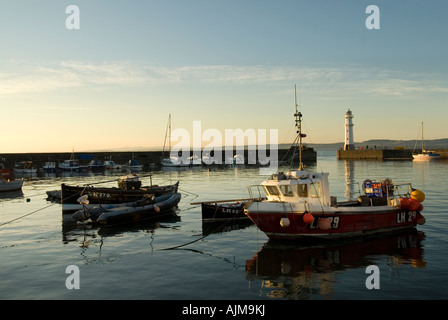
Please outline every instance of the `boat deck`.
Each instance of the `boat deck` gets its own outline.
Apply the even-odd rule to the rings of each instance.
[[[384,197],[380,198],[370,198],[364,195],[359,197],[358,196],[358,200],[354,200],[338,202],[332,202],[331,206],[336,207],[354,207],[363,206],[361,207],[370,206],[383,206],[388,204],[388,199]]]

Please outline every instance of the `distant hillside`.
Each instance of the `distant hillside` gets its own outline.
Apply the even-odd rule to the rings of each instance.
[[[367,146],[370,148],[382,148],[405,147],[408,149],[421,148],[421,140],[400,140],[374,139],[360,142],[355,142],[355,147],[362,147],[366,148]],[[448,148],[448,138],[443,139],[425,140],[424,144],[425,148],[442,149]],[[343,148],[344,144],[342,141],[341,143],[323,144],[305,144],[306,146],[314,148],[316,150],[337,150]]]

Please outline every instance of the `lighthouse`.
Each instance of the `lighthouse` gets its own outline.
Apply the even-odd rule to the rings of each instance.
[[[353,150],[355,149],[353,135],[353,120],[352,122],[353,117],[352,110],[348,109],[345,114],[345,139],[344,150]]]

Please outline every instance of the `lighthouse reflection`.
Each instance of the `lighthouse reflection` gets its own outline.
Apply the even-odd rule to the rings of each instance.
[[[346,182],[345,195],[346,201],[348,201],[352,200],[352,195],[355,194],[355,190],[354,169],[354,165],[353,161],[344,160],[345,174],[345,184]]]
[[[335,278],[339,271],[352,269],[365,268],[387,257],[387,264],[391,270],[403,265],[419,268],[425,267],[426,263],[423,258],[423,249],[421,243],[424,238],[424,233],[412,229],[407,231],[385,236],[346,241],[342,241],[309,245],[303,244],[295,244],[269,241],[251,259],[246,262],[246,278],[250,281],[261,281],[260,293],[267,298],[290,299],[333,298],[335,287],[341,284]],[[361,277],[358,281],[362,285],[365,279]]]

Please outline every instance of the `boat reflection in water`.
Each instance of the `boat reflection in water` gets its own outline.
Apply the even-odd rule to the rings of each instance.
[[[244,229],[253,226],[253,222],[249,219],[231,219],[227,220],[214,222],[206,222],[202,221],[202,234],[205,236],[212,234],[219,233],[231,232],[231,231]]]
[[[421,243],[424,238],[424,233],[413,229],[400,232],[393,235],[354,239],[310,244],[310,245],[287,242],[278,242],[268,241],[261,250],[246,262],[246,278],[250,281],[261,280],[262,290],[267,298],[282,299],[309,299],[313,297],[324,298],[334,298],[335,287],[340,281],[335,279],[337,273],[342,270],[357,269],[377,264],[379,259],[389,256],[389,268],[394,268],[403,265],[410,265],[417,268],[425,267],[426,263],[423,258],[423,250]],[[364,286],[367,275],[359,280],[361,285]],[[340,291],[345,290],[342,286]]]
[[[147,220],[124,224],[107,226],[101,226],[89,224],[85,225],[81,225],[70,222],[62,222],[62,241],[64,244],[71,243],[77,243],[80,248],[86,249],[89,247],[96,247],[100,248],[99,254],[103,245],[103,240],[107,238],[122,237],[125,235],[129,236],[141,234],[153,235],[160,228],[169,228],[172,223],[174,229],[176,225],[181,219],[176,210],[175,214],[165,216],[157,219]]]

